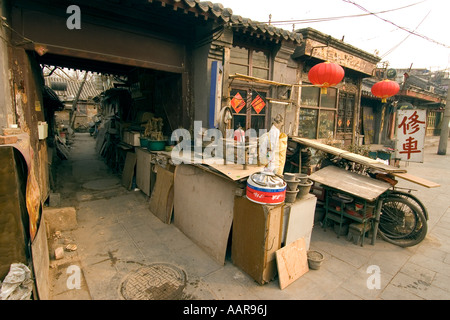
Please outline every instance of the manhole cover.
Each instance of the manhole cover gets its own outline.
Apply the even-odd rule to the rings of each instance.
[[[120,293],[123,298],[127,300],[175,300],[180,299],[183,291],[186,285],[186,276],[184,271],[172,265],[159,263],[140,268],[130,273],[123,281],[120,286]]]

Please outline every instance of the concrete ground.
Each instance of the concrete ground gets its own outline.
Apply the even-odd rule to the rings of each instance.
[[[260,285],[233,264],[228,251],[225,265],[220,265],[195,244],[172,224],[164,224],[148,210],[148,198],[140,191],[127,191],[120,183],[121,177],[112,173],[103,161],[95,152],[95,140],[87,134],[77,134],[72,147],[70,159],[59,163],[56,178],[62,206],[74,206],[77,211],[78,228],[64,232],[52,242],[65,241],[76,243],[78,250],[66,253],[64,259],[51,261],[52,300],[118,300],[139,293],[138,285],[141,280],[150,281],[145,274],[136,275],[135,270],[154,272],[149,267],[167,268],[174,276],[167,281],[176,287],[183,276],[186,284],[171,299],[194,300],[299,300],[307,299],[322,300],[421,300],[450,299],[450,175],[450,142],[448,155],[437,155],[437,144],[429,145],[425,150],[425,163],[412,163],[407,166],[408,173],[439,183],[442,187],[430,189],[402,180],[397,185],[416,189],[415,193],[426,205],[430,215],[428,236],[418,245],[408,248],[401,248],[379,239],[372,246],[368,240],[363,248],[348,241],[345,236],[338,238],[331,228],[325,232],[317,222],[313,229],[310,248],[322,252],[326,259],[319,270],[311,270],[284,289],[280,289],[278,278],[264,285]],[[77,272],[72,270],[80,270],[81,280],[77,285]]]

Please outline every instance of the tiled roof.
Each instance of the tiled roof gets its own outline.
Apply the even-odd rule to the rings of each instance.
[[[282,39],[298,43],[302,43],[302,35],[298,33],[288,31],[284,29],[275,27],[266,23],[251,20],[251,19],[242,17],[238,15],[234,15],[232,9],[226,8],[221,3],[213,3],[209,1],[193,0],[173,0],[169,1],[161,0],[149,0],[150,2],[154,2],[158,1],[162,3],[172,2],[175,5],[183,4],[190,8],[211,16],[213,18],[219,19],[230,24],[233,27],[239,30],[245,31],[250,30],[260,34],[265,35],[273,39],[281,40]]]
[[[285,40],[292,41],[297,43],[301,43],[303,38],[302,34],[275,27],[274,26],[256,21],[253,21],[250,19],[235,15],[231,15],[231,22],[236,28],[244,30],[252,30],[260,33],[265,34],[271,37],[281,38]]]
[[[45,77],[45,84],[53,90],[57,94],[61,101],[73,101],[78,91],[81,81],[69,80],[56,76],[52,76],[50,77]],[[86,101],[91,100],[98,95],[103,91],[96,88],[94,81],[90,80],[85,82],[84,86],[79,98],[80,101]]]

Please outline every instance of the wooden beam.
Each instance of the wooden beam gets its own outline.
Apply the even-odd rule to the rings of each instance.
[[[413,182],[422,186],[429,188],[433,188],[440,187],[440,185],[438,184],[423,178],[417,177],[407,173],[394,173],[394,176],[404,179],[408,181]]]
[[[282,83],[278,82],[264,79],[250,76],[245,75],[236,73],[235,75],[230,75],[229,78],[235,80],[233,79],[247,81],[252,82],[256,82],[260,83],[273,85],[280,86],[287,86],[292,87],[293,85],[294,84],[290,84]]]

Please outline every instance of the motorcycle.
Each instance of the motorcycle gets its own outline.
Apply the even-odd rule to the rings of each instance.
[[[98,133],[98,128],[102,120],[100,115],[95,115],[93,118],[93,122],[90,122],[89,125],[89,130],[90,136],[97,137]]]

